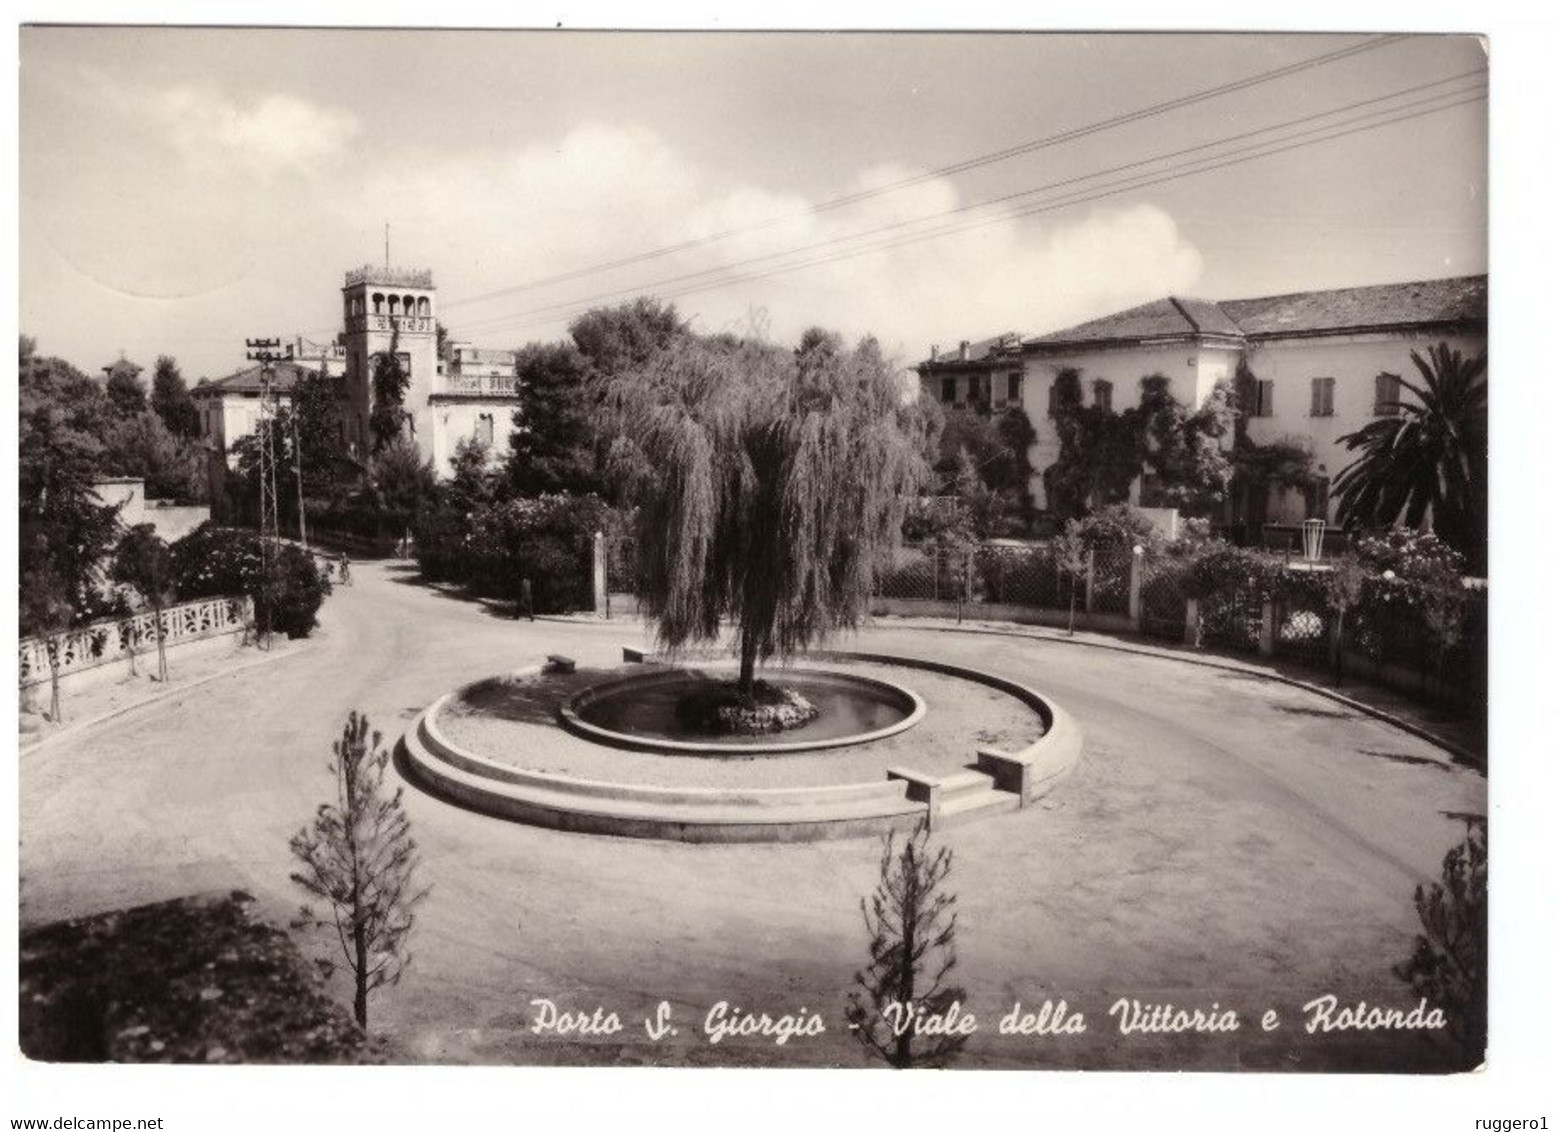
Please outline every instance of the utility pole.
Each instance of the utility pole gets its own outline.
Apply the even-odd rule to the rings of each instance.
[[[260,641],[267,650],[272,644],[272,609],[276,569],[279,558],[279,530],[274,439],[276,407],[274,385],[274,363],[280,355],[279,339],[246,339],[248,359],[261,362],[261,388],[259,426],[259,514],[262,565]]]
[[[299,400],[298,391],[295,386],[290,416],[291,420],[295,478],[296,478],[299,538],[303,551],[308,552],[305,520],[303,479],[301,467],[301,451],[298,428],[298,410]]]

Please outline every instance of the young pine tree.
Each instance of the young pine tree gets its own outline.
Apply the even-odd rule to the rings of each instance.
[[[1487,821],[1481,816],[1466,815],[1467,835],[1463,843],[1449,851],[1443,861],[1441,881],[1415,890],[1414,902],[1422,925],[1411,958],[1393,970],[1417,994],[1445,1012],[1453,1039],[1470,1067],[1480,1063],[1486,1050],[1488,969],[1487,964],[1488,919],[1487,914]]]
[[[968,1038],[954,1034],[916,1034],[913,1020],[944,1013],[966,996],[962,989],[944,982],[955,966],[956,897],[944,890],[953,863],[950,848],[930,849],[928,828],[924,823],[898,848],[891,833],[884,841],[879,882],[869,901],[861,901],[869,937],[870,962],[856,974],[857,989],[850,993],[846,1016],[858,1041],[894,1068],[941,1067],[949,1063],[961,1050]]]
[[[377,731],[370,734],[367,716],[353,711],[333,748],[334,756],[328,767],[336,782],[336,801],[320,805],[313,821],[293,836],[290,849],[302,866],[290,879],[328,906],[328,918],[321,917],[306,903],[295,925],[333,928],[355,981],[354,1014],[359,1025],[367,1029],[369,995],[382,986],[397,984],[411,957],[406,945],[414,923],[414,908],[430,891],[415,886],[414,875],[419,859],[402,803],[402,788],[387,796],[384,778],[390,754]]]
[[[131,586],[145,598],[154,614],[154,630],[158,661],[158,680],[165,682],[168,678],[163,620],[163,613],[172,589],[172,571],[169,548],[157,534],[153,524],[138,524],[130,529],[120,541],[115,551],[109,574],[113,580]]]

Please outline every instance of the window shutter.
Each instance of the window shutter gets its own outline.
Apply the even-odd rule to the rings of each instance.
[[[1333,416],[1333,404],[1334,378],[1313,378],[1311,387],[1312,391],[1311,415],[1315,417]]]
[[[1398,398],[1398,379],[1394,374],[1380,373],[1375,380],[1375,397],[1374,416],[1387,416],[1396,415],[1397,411],[1396,402]]]

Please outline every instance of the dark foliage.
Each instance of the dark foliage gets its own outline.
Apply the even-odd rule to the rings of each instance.
[[[105,391],[111,411],[116,416],[124,418],[134,417],[146,412],[148,407],[146,389],[134,367],[126,363],[121,358],[121,363],[112,367],[105,385]]]
[[[173,591],[180,602],[207,597],[246,594],[254,601],[257,625],[266,625],[268,616],[271,629],[293,638],[306,637],[315,626],[317,612],[331,588],[308,553],[289,543],[282,543],[268,577],[265,568],[261,537],[256,531],[224,528],[206,524],[170,546],[170,567]]]
[[[1400,524],[1414,529],[1431,525],[1435,533],[1465,556],[1475,569],[1482,569],[1487,554],[1487,471],[1488,459],[1486,355],[1467,358],[1442,342],[1423,355],[1413,351],[1412,359],[1421,379],[1419,385],[1391,374],[1401,392],[1394,406],[1398,415],[1383,417],[1338,440],[1356,456],[1339,477],[1334,491],[1342,524],[1355,529],[1385,528]]]
[[[111,412],[102,388],[64,360],[39,356],[31,339],[22,337],[19,350],[18,493],[21,581],[35,598],[23,604],[22,632],[27,633],[51,627],[33,620],[33,612],[65,603],[76,620],[89,620],[113,610],[100,589],[102,564],[118,533],[116,509],[103,504],[92,487],[100,475],[105,451],[102,439],[111,427]]]
[[[175,359],[167,355],[160,355],[155,364],[150,404],[152,410],[170,433],[177,437],[188,438],[196,436],[199,430],[199,412]]]
[[[896,377],[872,341],[842,354],[824,337],[800,355],[759,341],[682,341],[619,380],[614,389],[628,440],[640,454],[641,473],[631,487],[638,512],[639,594],[664,646],[673,649],[721,637],[726,617],[734,621],[742,684],[750,688],[758,660],[793,655],[830,630],[854,625],[863,614],[874,574],[884,563],[902,524],[905,503],[923,482],[922,438],[914,409],[903,404]]]
[[[563,491],[597,492],[602,486],[596,448],[596,408],[598,400],[589,381],[590,365],[585,356],[570,343],[530,344],[517,351],[516,361],[520,406],[515,412],[507,468],[510,487],[514,492],[532,495]]]
[[[375,356],[372,361],[373,406],[370,412],[369,424],[373,451],[376,453],[403,437],[408,414],[404,406],[411,375],[399,352],[399,331],[398,326],[392,333],[389,349]]]
[[[1419,995],[1445,1012],[1453,1040],[1463,1059],[1463,1068],[1472,1069],[1482,1062],[1486,1048],[1488,996],[1487,820],[1468,816],[1466,840],[1445,855],[1440,882],[1416,888],[1413,900],[1422,926],[1411,957],[1393,971]]]
[[[171,555],[167,544],[159,537],[151,524],[139,524],[129,530],[116,547],[110,571],[112,580],[133,587],[156,614],[155,631],[158,654],[158,679],[167,680],[167,669],[161,612],[167,605],[172,593]]]
[[[20,1047],[27,1057],[40,1061],[139,1063],[360,1063],[384,1061],[385,1047],[369,1039],[331,999],[286,932],[252,916],[253,897],[238,891],[221,897],[189,897],[24,929],[20,949]]]

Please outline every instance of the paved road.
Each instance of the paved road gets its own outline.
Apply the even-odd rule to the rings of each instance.
[[[1206,1008],[1215,1000],[1252,1018],[1271,1005],[1293,1026],[1299,1005],[1325,992],[1399,1003],[1402,993],[1389,968],[1411,950],[1414,884],[1432,879],[1461,827],[1445,813],[1484,810],[1484,780],[1423,742],[1301,690],[1226,672],[1070,645],[881,627],[860,637],[871,650],[935,655],[1008,673],[1054,696],[1079,718],[1088,737],[1081,769],[1040,807],[948,831],[960,917],[958,975],[982,1024],[969,1060],[984,1063],[1323,1067],[1357,1060],[1406,1065],[1428,1049],[1395,1038],[1261,1036],[1251,1020],[1239,1037],[1121,1038],[1103,1011],[1120,995]],[[434,892],[421,911],[412,972],[376,1004],[376,1020],[412,1058],[467,1061],[860,1063],[838,1015],[866,944],[858,904],[875,881],[879,846],[859,841],[793,846],[693,846],[552,833],[471,814],[409,789],[407,805]],[[392,740],[425,704],[450,687],[564,650],[586,663],[608,663],[643,636],[636,623],[516,622],[420,585],[404,565],[364,566],[328,601],[316,639],[300,654],[200,688],[24,758],[21,769],[23,924],[208,890],[245,887],[282,921],[295,909],[286,841],[326,795],[328,749],[348,710],[361,707]],[[747,1010],[823,1012],[831,1032],[780,1047],[757,1039],[708,1044],[703,1014],[721,999]],[[994,1023],[1017,1001],[1035,1005],[1049,996],[1088,1012],[1088,1034],[1069,1038],[1000,1038]],[[583,1044],[526,1030],[541,997],[569,1007],[618,1011],[626,1032]],[[657,1047],[645,1041],[640,1021],[661,998],[672,1002],[680,1034]]]

